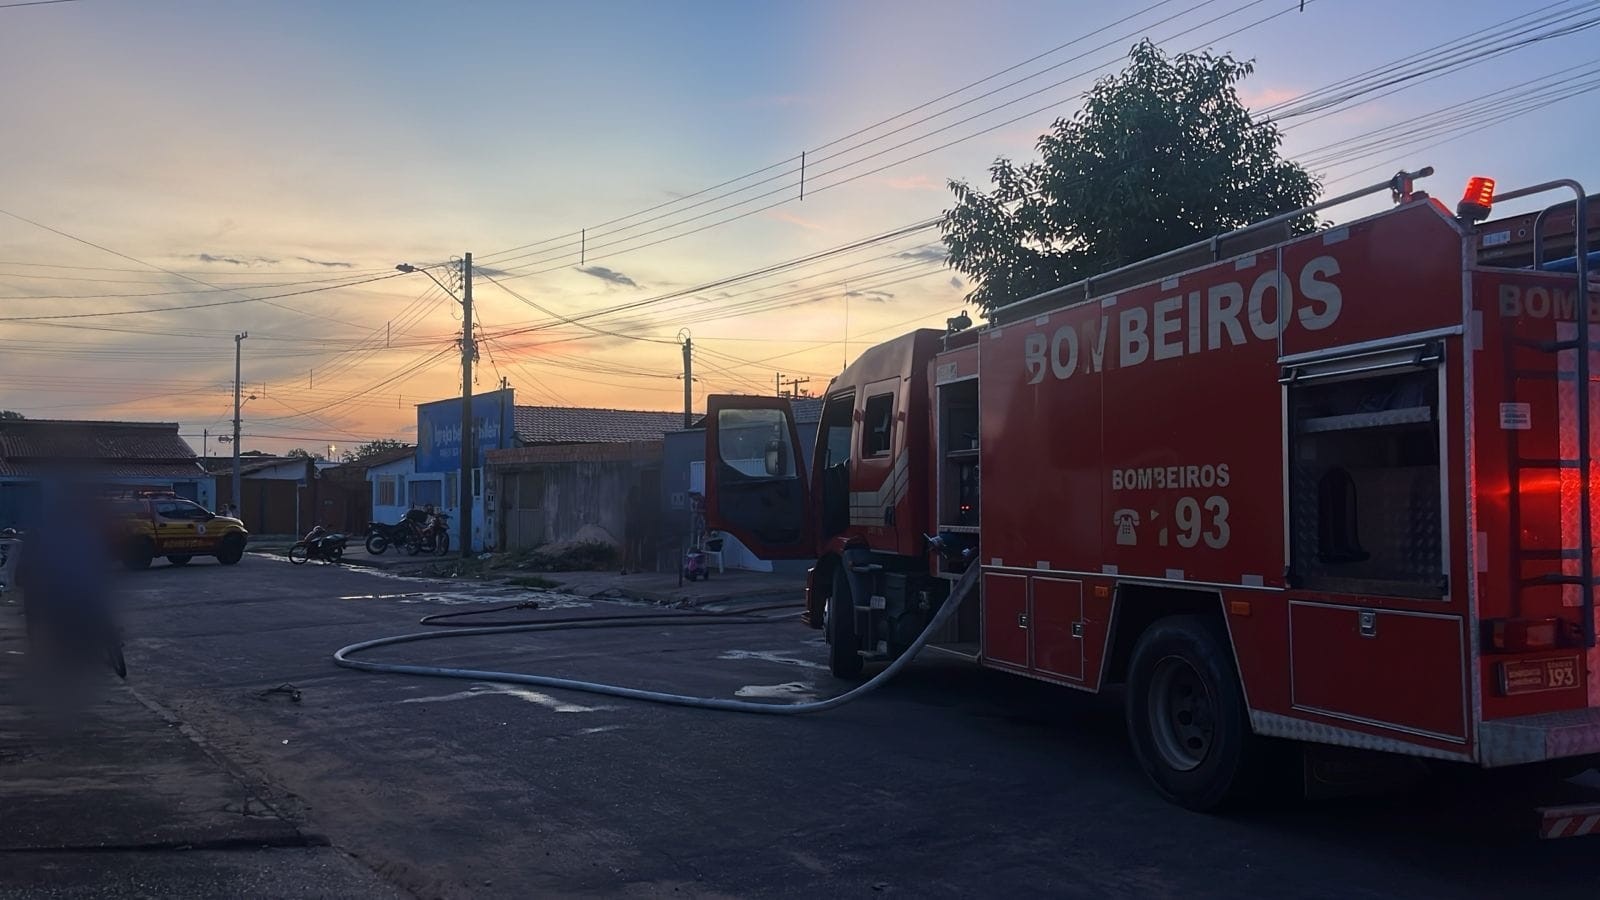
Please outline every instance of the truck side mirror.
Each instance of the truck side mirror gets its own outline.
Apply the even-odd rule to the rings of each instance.
[[[768,441],[765,452],[765,471],[770,476],[781,476],[787,474],[787,448],[785,442],[776,438]]]

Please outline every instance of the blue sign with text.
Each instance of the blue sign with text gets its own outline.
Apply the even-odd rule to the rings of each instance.
[[[452,399],[418,405],[416,468],[417,473],[438,473],[459,471],[461,462],[461,400]],[[507,389],[473,396],[472,405],[475,439],[474,468],[484,466],[486,450],[514,447],[514,390]]]

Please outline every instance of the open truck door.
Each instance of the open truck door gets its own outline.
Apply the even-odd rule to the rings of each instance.
[[[802,452],[791,406],[786,398],[724,395],[709,396],[706,423],[706,503],[708,527],[730,533],[762,559],[806,559],[816,556],[809,493]]]

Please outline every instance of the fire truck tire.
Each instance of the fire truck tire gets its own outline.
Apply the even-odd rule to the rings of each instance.
[[[216,557],[222,565],[234,565],[241,561],[244,553],[244,539],[237,534],[232,534],[223,540]]]
[[[831,591],[827,601],[825,633],[829,644],[829,660],[831,673],[836,677],[846,679],[858,679],[863,669],[863,659],[857,651],[858,641],[855,635],[853,602],[848,579],[842,562],[834,567]]]
[[[149,568],[154,558],[154,545],[147,539],[139,539],[134,541],[128,546],[123,561],[125,568],[132,570],[140,570]]]
[[[1126,715],[1131,743],[1142,769],[1161,793],[1171,801],[1195,811],[1213,811],[1242,800],[1253,787],[1258,747],[1249,725],[1247,708],[1226,636],[1215,622],[1201,616],[1173,616],[1156,621],[1142,634],[1133,651],[1127,684]]]
[[[188,564],[192,559],[192,555],[171,555],[167,556],[167,560],[171,566],[183,566]]]

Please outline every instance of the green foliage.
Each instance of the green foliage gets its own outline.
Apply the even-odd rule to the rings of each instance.
[[[0,420],[22,420],[26,418],[23,414],[10,410],[0,410]]]
[[[341,458],[344,463],[356,462],[381,453],[402,448],[407,446],[398,440],[390,439],[378,439],[361,445],[353,449],[345,451]]]
[[[296,448],[289,450],[285,455],[289,458],[316,459],[317,460],[325,459],[325,455],[318,453],[313,453],[302,448]]]
[[[984,193],[962,182],[949,183],[957,202],[940,224],[951,265],[978,283],[970,298],[984,311],[1315,202],[1321,186],[1309,172],[1278,155],[1282,137],[1274,124],[1254,121],[1237,93],[1237,84],[1254,70],[1251,62],[1205,53],[1168,57],[1147,40],[1132,48],[1126,69],[1099,81],[1088,93],[1082,109],[1069,119],[1061,119],[1037,142],[1041,160],[1017,165],[1002,157],[991,166],[992,192]],[[1309,218],[1294,225],[1298,233],[1315,227]]]

